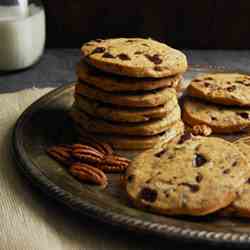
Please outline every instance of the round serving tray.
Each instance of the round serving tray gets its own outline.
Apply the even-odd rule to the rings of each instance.
[[[16,124],[13,135],[13,151],[17,164],[27,177],[46,194],[63,203],[74,210],[102,221],[125,228],[129,230],[157,235],[162,237],[180,240],[196,241],[217,244],[241,246],[250,246],[250,220],[245,220],[226,218],[221,218],[216,215],[199,218],[181,217],[170,217],[153,214],[132,207],[128,201],[120,183],[120,176],[116,174],[109,175],[109,186],[104,190],[94,186],[83,184],[75,179],[60,165],[52,159],[48,157],[45,151],[49,146],[61,143],[69,143],[74,141],[75,135],[72,122],[68,117],[67,112],[70,108],[73,102],[74,84],[70,84],[59,88],[47,94],[34,103],[21,115]],[[206,66],[196,66],[189,68],[188,72],[184,75],[186,84],[195,75],[199,73],[210,72],[240,72],[236,69],[215,68]]]

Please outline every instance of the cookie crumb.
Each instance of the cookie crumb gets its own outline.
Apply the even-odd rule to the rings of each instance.
[[[196,124],[198,125],[194,125],[192,128],[192,134],[198,136],[196,135],[204,136],[208,136],[212,133],[212,129],[208,126],[204,124]]]

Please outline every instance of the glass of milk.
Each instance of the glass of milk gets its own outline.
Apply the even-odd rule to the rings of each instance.
[[[39,0],[35,0],[31,1],[27,0],[0,0],[0,71],[11,71],[23,69],[29,67],[38,61],[42,54],[43,54],[45,42],[45,14],[43,6]]]

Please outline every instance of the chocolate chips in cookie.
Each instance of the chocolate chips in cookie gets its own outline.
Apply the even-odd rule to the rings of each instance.
[[[200,75],[193,79],[190,84],[188,88],[188,93],[192,96],[207,100],[207,101],[224,105],[246,106],[250,106],[250,76],[242,74],[232,73],[217,73],[213,74],[206,74]]]
[[[236,198],[239,187],[245,183],[249,178],[250,174],[248,163],[246,159],[234,144],[219,138],[211,137],[194,137],[180,144],[168,145],[161,147],[156,147],[141,154],[134,159],[128,168],[126,174],[128,176],[136,176],[132,180],[126,183],[126,189],[128,194],[135,206],[147,209],[147,205],[150,205],[150,210],[158,213],[170,215],[190,215],[199,216],[209,214],[227,206]],[[232,167],[237,161],[237,167]]]
[[[163,43],[161,43],[151,39],[135,38],[115,38],[113,39],[105,39],[91,42],[83,45],[81,49],[85,61],[105,72],[139,78],[145,77],[158,78],[167,77],[185,72],[187,68],[187,60],[185,55],[180,51],[172,48]],[[158,64],[162,67],[157,68]]]

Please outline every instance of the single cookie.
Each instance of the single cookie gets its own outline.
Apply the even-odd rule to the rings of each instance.
[[[153,147],[157,144],[157,145],[162,144],[174,143],[178,141],[184,132],[184,125],[182,121],[178,121],[170,127],[164,132],[158,135],[150,136],[131,136],[121,135],[109,134],[105,135],[97,134],[93,134],[98,140],[103,141],[112,145],[112,147],[116,149],[127,150],[142,150],[149,149]],[[81,135],[86,135],[86,133],[90,133],[83,128],[82,128],[81,124],[75,124],[76,129],[79,133]]]
[[[204,124],[210,127],[214,133],[225,133],[240,132],[246,130],[250,127],[250,109],[247,109],[228,107],[211,104],[194,99],[188,98],[184,100],[183,109],[183,120],[188,124],[192,126],[199,124]]]
[[[91,86],[84,82],[80,82],[76,84],[75,93],[95,100],[104,102],[105,103],[109,103],[121,106],[134,107],[152,107],[159,106],[166,103],[170,100],[176,96],[176,91],[172,88],[163,88],[161,89],[142,92],[136,93],[138,92],[132,93],[114,93],[106,92]]]
[[[178,102],[177,97],[173,98],[165,104],[157,107],[139,108],[131,108],[121,107],[91,100],[85,97],[79,95],[75,95],[75,105],[78,109],[82,110],[88,114],[92,116],[106,120],[120,122],[129,122],[133,123],[149,121],[155,119],[160,119],[165,117],[178,106]]]
[[[158,89],[164,87],[172,87],[176,89],[178,88],[182,79],[182,75],[177,75],[169,77],[156,79],[154,78],[134,78],[123,76],[109,74],[101,71],[96,68],[89,65],[83,61],[80,61],[77,66],[77,75],[80,81],[84,81],[91,85],[108,92],[119,92],[138,91],[151,90]]]
[[[227,105],[250,106],[250,76],[241,74],[223,73],[218,73],[216,74],[204,74],[197,77],[192,80],[188,88],[188,93],[193,96],[201,98],[207,100],[211,102]]]
[[[250,218],[250,177],[240,189],[239,189],[237,197],[230,205],[221,211],[220,210],[220,215],[226,216],[230,216],[245,217]],[[246,165],[246,169],[247,167],[250,174],[250,154],[249,156],[250,148],[250,137],[246,137],[241,139],[240,139],[234,143],[238,148],[244,155],[248,161],[248,165]]]
[[[183,53],[164,44],[151,39],[131,38],[117,38],[113,39],[106,39],[104,40],[100,39],[94,40],[84,44],[81,49],[84,58],[87,62],[103,71],[109,72],[111,73],[133,77],[147,77],[160,78],[180,74],[186,71],[187,67],[187,61],[186,57]]]
[[[158,120],[140,123],[135,124],[129,123],[118,123],[106,121],[101,119],[97,119],[93,117],[86,114],[75,107],[74,106],[70,112],[70,115],[76,123],[80,123],[85,130],[90,132],[104,134],[102,133],[115,134],[129,135],[144,136],[150,136],[159,134],[165,131],[174,123],[180,120],[181,116],[180,107],[176,106],[178,107],[170,113],[167,117]]]
[[[249,177],[249,171],[246,167],[247,161],[244,157],[238,150],[236,146],[229,142],[219,138],[211,137],[195,137],[180,144],[172,145],[162,148],[158,148],[146,151],[135,158],[127,170],[126,175],[126,189],[129,196],[136,206],[145,208],[158,213],[173,215],[190,215],[199,216],[209,214],[227,206],[233,201],[239,188]]]

